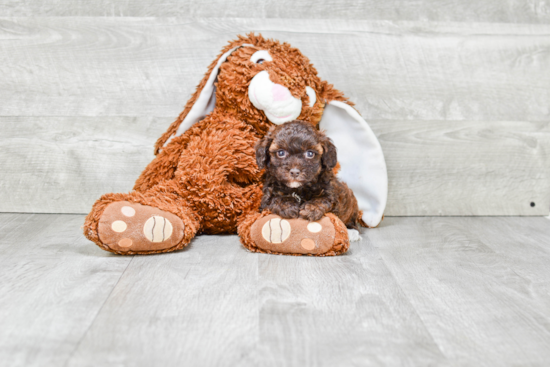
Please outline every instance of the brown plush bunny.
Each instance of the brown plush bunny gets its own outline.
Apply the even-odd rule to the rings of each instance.
[[[258,213],[261,196],[261,173],[256,164],[254,145],[273,125],[299,119],[325,129],[339,149],[340,176],[356,193],[365,224],[371,227],[378,225],[382,217],[387,195],[387,176],[383,155],[378,141],[366,123],[351,106],[343,94],[321,79],[307,58],[290,45],[250,34],[228,44],[213,63],[179,117],[158,140],[155,147],[156,156],[137,180],[133,192],[104,194],[94,205],[85,222],[84,235],[105,250],[120,254],[144,254],[175,251],[184,248],[197,233],[215,234],[239,232],[244,245],[252,251],[276,253],[331,255],[346,252],[349,243],[345,225],[331,213],[319,221],[310,223],[299,218],[291,222],[266,213]]]

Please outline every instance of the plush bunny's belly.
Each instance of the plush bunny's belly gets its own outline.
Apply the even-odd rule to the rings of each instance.
[[[259,139],[259,134],[248,125],[233,118],[218,114],[214,112],[198,124],[197,128],[190,129],[186,134],[188,139],[186,148],[181,154],[175,176],[176,181],[179,187],[181,197],[185,199],[200,218],[201,226],[201,232],[210,234],[231,233],[236,233],[238,217],[258,207],[261,199],[261,177],[255,158],[254,145]]]
[[[240,219],[247,213],[254,211],[258,211],[262,194],[260,184],[254,184],[240,190],[240,194],[232,195],[230,190],[221,189],[218,195],[210,197],[206,206],[206,202],[196,202],[195,207],[202,217],[201,232],[207,234],[233,234],[237,232],[237,226]]]

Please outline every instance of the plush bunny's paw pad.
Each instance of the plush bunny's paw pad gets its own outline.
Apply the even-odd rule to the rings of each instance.
[[[303,219],[283,219],[276,215],[272,214],[261,218],[252,225],[250,234],[252,239],[257,247],[265,251],[288,254],[304,254],[321,255],[331,251],[336,251],[341,250],[341,246],[335,249],[335,228],[331,221],[328,217],[324,217],[320,220],[315,222],[310,222]]]
[[[115,202],[107,206],[99,221],[98,232],[101,242],[113,250],[120,252],[143,252],[164,250],[178,245],[183,239],[185,226],[182,220],[174,214],[164,211],[154,207],[123,201],[121,202]]]

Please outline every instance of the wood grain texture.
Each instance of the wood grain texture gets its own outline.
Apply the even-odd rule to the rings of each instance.
[[[153,151],[154,142],[170,123],[166,118],[90,117],[55,117],[43,118],[0,117],[0,157],[0,168],[4,171],[0,181],[0,211],[18,212],[67,213],[88,213],[94,201],[106,192],[128,192],[143,169],[154,158]]]
[[[463,122],[457,121],[370,121],[371,126],[382,144],[388,168],[389,184],[389,198],[386,212],[387,216],[458,215],[546,215],[550,209],[550,122],[522,122],[488,121]]]
[[[195,239],[190,248],[182,252],[165,256],[136,257],[71,359],[67,366],[100,365],[173,366],[347,366],[366,362],[390,365],[423,365],[427,362],[440,362],[445,359],[371,245],[345,256],[327,259],[303,257],[260,256],[246,251],[235,236],[202,236]]]
[[[345,91],[381,139],[390,174],[390,195],[386,215],[547,215],[550,203],[548,133],[550,114],[550,25],[320,20],[250,19],[102,18],[69,17],[61,18],[0,18],[0,117],[0,126],[1,142],[0,211],[85,213],[102,193],[128,191],[143,168],[152,158],[151,145],[179,113],[207,67],[223,45],[237,34],[254,30],[296,45],[316,64],[321,76]]]
[[[428,121],[396,121],[374,120],[370,124],[382,144],[388,168],[389,180],[389,197],[386,216],[417,215],[547,215],[550,207],[550,167],[549,163],[550,122]],[[0,180],[0,211],[18,212],[69,213],[87,213],[96,199],[106,192],[129,192],[139,174],[153,158],[153,143],[172,121],[168,118],[92,117],[0,117],[0,168],[3,174]]]
[[[379,228],[363,231],[363,241],[353,243],[348,254],[333,258],[293,257],[248,253],[234,236],[198,236],[184,251],[152,256],[121,257],[107,253],[83,238],[79,228],[85,217],[81,215],[0,214],[0,360],[8,366],[238,366],[519,366],[544,366],[550,357],[550,289],[547,280],[550,276],[550,221],[545,218],[512,217],[508,218],[386,218]]]
[[[258,256],[248,253],[240,244],[237,236],[202,236],[195,239],[189,247],[180,252],[157,256],[140,256],[135,258],[116,287],[92,326],[67,365],[72,366],[96,365],[165,366],[240,366],[249,364],[259,337],[258,298]]]
[[[3,366],[60,366],[64,364],[79,343],[132,258],[114,256],[96,249],[81,234],[79,228],[83,222],[83,215],[44,215],[0,214],[0,359]]]
[[[253,31],[291,43],[311,59],[322,77],[346,93],[367,119],[510,121],[549,121],[550,71],[550,25],[365,21],[342,20],[232,19],[122,18],[99,18],[68,17],[64,18],[0,18],[0,116],[161,116],[176,118],[210,63],[226,43],[238,34]]]
[[[288,366],[360,366],[364,365],[395,366],[446,365],[448,361],[425,328],[423,324],[389,271],[371,242],[353,242],[349,252],[340,257],[323,259],[303,257],[263,256],[259,257],[259,301],[260,341],[257,353],[270,363],[255,365]]]
[[[73,1],[49,0],[38,1],[26,0],[0,0],[0,13],[6,16],[87,16],[182,17],[186,18],[201,17],[285,18],[304,19],[347,19],[420,20],[472,22],[487,22],[542,23],[550,21],[550,6],[546,1],[498,0],[470,0],[460,1],[446,0],[386,1],[366,0],[350,2],[333,0],[315,1],[277,1],[239,0],[235,1],[215,0],[203,1],[135,0],[131,1],[125,0],[119,1],[107,0],[91,1],[79,0]]]
[[[550,358],[550,351],[547,347],[550,343],[550,294],[547,280],[550,276],[548,264],[550,260],[550,225],[546,218],[513,218],[390,218],[378,231],[366,231],[366,237],[376,246],[385,262],[446,357],[460,365],[492,366],[503,365],[544,366]]]

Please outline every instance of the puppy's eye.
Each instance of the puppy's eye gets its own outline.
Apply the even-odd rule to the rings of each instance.
[[[313,158],[315,156],[315,152],[311,151],[307,151],[305,154],[305,157],[309,159]]]
[[[280,158],[284,158],[286,155],[286,151],[281,149],[277,151],[277,156]]]
[[[266,60],[262,59],[259,59],[255,62],[258,64],[264,64],[262,63]]]

